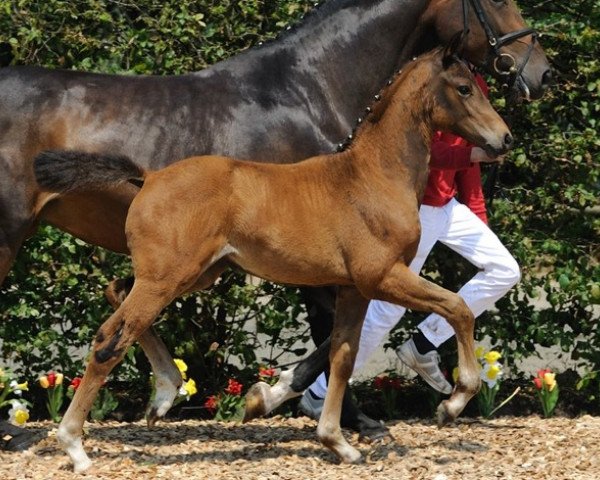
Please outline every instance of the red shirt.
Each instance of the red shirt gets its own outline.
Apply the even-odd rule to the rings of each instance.
[[[434,137],[431,148],[430,171],[422,203],[426,205],[440,207],[445,205],[453,198],[458,195],[458,200],[469,207],[477,216],[487,224],[486,208],[481,183],[480,164],[470,162],[472,146],[466,140],[451,133],[437,132]],[[488,88],[482,77],[477,74],[476,80],[483,93],[487,96]]]

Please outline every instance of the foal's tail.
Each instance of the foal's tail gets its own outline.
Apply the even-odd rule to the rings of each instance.
[[[38,184],[43,188],[52,192],[63,193],[92,189],[96,190],[118,185],[127,182],[138,186],[142,186],[146,171],[137,165],[128,157],[121,155],[87,153],[78,151],[55,150],[41,152],[34,160],[34,171]]]

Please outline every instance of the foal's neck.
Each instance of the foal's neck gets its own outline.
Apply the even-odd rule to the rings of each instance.
[[[355,140],[350,149],[354,161],[360,164],[361,169],[382,171],[387,178],[407,180],[419,191],[423,189],[427,178],[430,147],[434,132],[432,113],[434,106],[434,96],[430,86],[434,73],[433,63],[429,62],[418,62],[409,66],[382,94],[382,99],[373,106],[373,112],[358,131]]]

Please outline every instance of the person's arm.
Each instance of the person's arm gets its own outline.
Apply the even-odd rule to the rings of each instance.
[[[482,188],[480,167],[479,163],[474,163],[472,167],[457,172],[455,179],[459,201],[464,204],[480,218],[484,223],[488,223],[485,201]]]
[[[451,134],[436,132],[432,142],[430,164],[432,168],[444,170],[460,170],[471,166],[471,152],[473,147],[468,145],[461,139]]]

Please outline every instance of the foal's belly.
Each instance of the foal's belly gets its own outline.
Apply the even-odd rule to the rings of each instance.
[[[343,260],[336,255],[326,255],[320,256],[318,250],[311,254],[303,252],[287,250],[282,252],[256,245],[236,247],[233,243],[236,252],[228,256],[228,259],[247,272],[271,282],[295,285],[308,285],[312,286],[325,285],[347,285],[352,284],[352,280],[345,268]],[[292,244],[289,249],[294,249]]]

